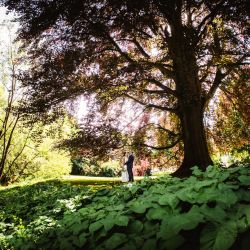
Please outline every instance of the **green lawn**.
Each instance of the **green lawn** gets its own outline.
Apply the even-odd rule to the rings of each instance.
[[[8,186],[0,186],[0,190],[8,189],[12,188],[25,186],[30,185],[35,185],[36,183],[40,183],[54,181],[58,181],[64,184],[82,185],[83,186],[96,185],[100,186],[101,185],[112,185],[110,186],[116,185],[123,184],[123,182],[121,182],[121,177],[100,177],[86,176],[72,175],[68,175],[62,177],[58,179],[46,179],[48,180],[40,179],[36,179],[32,181],[25,181],[20,183],[16,183]],[[134,178],[135,182],[139,181],[145,178],[144,176],[135,176]],[[150,178],[155,178],[158,176],[150,176]]]
[[[109,184],[121,184],[121,177],[98,177],[86,176],[68,175],[70,176],[66,176],[62,177],[61,181],[64,183],[76,184],[83,185],[90,185]],[[134,177],[135,181],[143,180],[142,179],[146,177],[140,176],[136,176]],[[153,176],[149,178],[156,178]]]

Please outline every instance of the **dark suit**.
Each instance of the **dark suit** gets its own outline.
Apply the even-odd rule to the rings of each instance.
[[[129,155],[127,162],[125,164],[127,165],[127,169],[129,177],[129,181],[133,182],[134,181],[132,169],[133,167],[134,157],[131,153],[131,155]]]

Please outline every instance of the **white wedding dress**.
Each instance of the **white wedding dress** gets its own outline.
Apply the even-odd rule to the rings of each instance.
[[[125,164],[123,167],[121,178],[122,182],[128,182],[129,181],[128,170],[127,172],[127,167]]]

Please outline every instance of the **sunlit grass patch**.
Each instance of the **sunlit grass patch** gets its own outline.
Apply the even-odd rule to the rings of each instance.
[[[69,176],[65,176],[60,180],[64,183],[76,184],[81,185],[101,185],[105,184],[110,185],[118,184],[122,184],[121,179],[121,177],[100,177],[82,176],[71,175]],[[145,177],[137,176],[133,178],[136,180],[134,181],[139,181],[143,179]]]

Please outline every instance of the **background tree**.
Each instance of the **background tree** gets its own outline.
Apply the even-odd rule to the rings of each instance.
[[[74,133],[73,125],[74,121],[66,114],[52,124],[46,126],[40,123],[31,123],[24,119],[23,115],[18,110],[18,103],[23,97],[23,90],[17,78],[18,70],[26,65],[26,62],[21,60],[23,52],[18,52],[20,44],[14,43],[16,24],[7,20],[0,24],[0,31],[3,35],[0,39],[0,184],[5,184],[14,182],[21,179],[27,178],[56,177],[70,172],[70,158],[69,153],[60,149],[55,149],[60,139],[64,139],[68,138],[68,134]]]
[[[249,109],[250,101],[249,90],[250,92],[249,77],[250,77],[249,73],[250,72],[234,76],[242,79],[237,80],[240,85],[234,83],[234,81],[230,81],[227,85],[222,87],[220,95],[218,97],[218,106],[217,111],[212,114],[216,116],[216,122],[211,126],[210,131],[212,128],[213,133],[210,132],[214,143],[219,151],[223,153],[232,151],[232,149],[239,149],[249,144],[250,136],[250,116],[248,111]]]
[[[20,118],[20,114],[17,112],[15,112],[16,107],[17,99],[20,94],[20,90],[18,86],[16,76],[18,68],[17,51],[17,46],[12,45],[12,41],[13,39],[12,35],[14,27],[11,23],[7,22],[2,24],[2,31],[6,31],[6,36],[8,41],[7,44],[2,41],[3,43],[0,50],[1,54],[1,65],[0,72],[1,79],[0,85],[2,97],[2,101],[0,106],[1,110],[0,119],[0,153],[0,181],[2,182],[11,171],[14,165],[20,156],[27,145],[26,145],[28,137],[19,143],[23,145],[14,152],[12,146],[13,142],[13,138],[17,129]],[[12,159],[10,159],[9,155],[13,155]]]
[[[26,104],[30,112],[45,112],[68,99],[72,99],[79,95],[95,93],[96,100],[104,107],[120,98],[129,98],[150,110],[161,110],[165,112],[172,112],[180,121],[181,129],[174,142],[178,144],[181,138],[184,148],[184,160],[176,175],[190,175],[190,166],[197,165],[203,170],[212,163],[208,150],[203,121],[205,110],[219,87],[226,86],[228,79],[234,79],[237,86],[237,78],[233,77],[236,70],[243,69],[249,55],[248,36],[250,31],[247,27],[249,6],[247,0],[234,1],[228,0],[175,0],[171,1],[159,0],[126,1],[112,0],[103,1],[95,0],[77,1],[63,1],[1,0],[10,10],[14,10],[20,15],[18,19],[21,24],[19,35],[29,53],[30,69],[23,74],[23,84],[27,87],[29,99]]]

